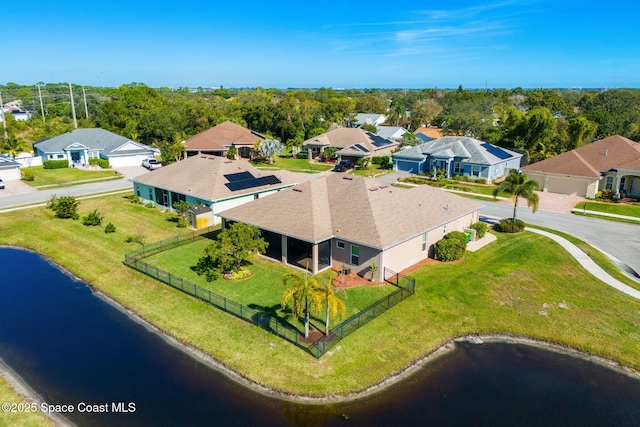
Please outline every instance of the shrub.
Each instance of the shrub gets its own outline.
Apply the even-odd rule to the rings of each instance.
[[[107,234],[116,232],[116,228],[110,221],[105,227],[104,232]]]
[[[333,160],[337,159],[337,156],[338,148],[334,147],[327,147],[323,152],[323,156],[324,158],[329,160]]]
[[[523,221],[516,219],[515,221],[511,218],[505,218],[501,219],[499,223],[494,225],[494,230],[499,232],[508,233],[515,233],[520,232],[524,229],[525,225]]]
[[[132,202],[130,203],[139,204],[143,204],[142,199],[139,197],[135,195],[129,195],[124,197],[128,199]]]
[[[361,157],[363,158],[359,158],[356,163],[361,169],[366,169],[369,165],[371,161],[371,159],[367,157]]]
[[[43,162],[43,168],[46,169],[51,169],[68,168],[69,166],[68,161],[66,160],[46,160],[44,161]]]
[[[178,218],[177,227],[181,228],[185,228],[189,226],[189,222],[187,218],[183,217]]]
[[[133,235],[128,235],[125,240],[128,243],[137,243],[143,245],[144,245],[145,241],[145,236],[141,234],[137,234]]]
[[[308,153],[298,153],[295,157],[298,159],[308,159]]]
[[[97,210],[93,210],[83,217],[83,225],[88,226],[97,226],[102,224],[103,216],[100,215]]]
[[[97,158],[93,158],[89,159],[89,164],[94,166],[96,165],[104,169],[106,169],[110,168],[110,165],[108,160],[107,159]]]
[[[58,198],[55,194],[47,201],[47,207],[55,212],[55,216],[58,218],[68,219],[69,218],[76,220],[80,217],[77,213],[77,209],[79,202],[75,197],[71,196],[66,196]]]
[[[153,208],[155,207],[155,203],[154,202],[150,202],[145,205],[148,208]]]
[[[476,230],[476,238],[480,239],[483,238],[488,230],[488,225],[485,223],[481,222],[477,222],[473,224],[471,224],[469,228]]]
[[[444,262],[458,260],[463,256],[466,249],[467,242],[465,233],[458,231],[453,231],[444,236],[444,238],[434,244],[435,255],[436,259]]]
[[[485,184],[487,183],[487,179],[485,178],[479,178],[475,180],[475,182],[481,184]]]
[[[603,200],[606,200],[613,201],[616,194],[616,192],[614,190],[610,189],[606,189],[599,192],[600,194],[599,198]]]
[[[34,181],[35,178],[31,170],[26,169],[22,169],[21,172],[21,179],[25,181]]]

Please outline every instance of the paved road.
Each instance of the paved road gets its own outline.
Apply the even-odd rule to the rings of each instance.
[[[530,224],[538,225],[565,232],[587,242],[632,268],[635,272],[640,273],[640,225],[609,221],[600,219],[540,210],[533,214],[528,207],[524,206],[518,208],[517,217]],[[481,215],[496,217],[511,217],[514,205],[484,201],[485,207],[481,209]]]
[[[77,197],[90,194],[115,191],[129,189],[133,189],[133,185],[129,178],[148,172],[145,168],[135,166],[131,167],[122,168],[118,170],[124,177],[123,179],[85,184],[66,187],[60,187],[55,189],[34,191],[33,188],[28,188],[24,191],[0,193],[0,209],[14,206],[39,203],[45,202],[50,199],[52,195],[60,196],[72,196]],[[27,184],[21,183],[24,187]]]

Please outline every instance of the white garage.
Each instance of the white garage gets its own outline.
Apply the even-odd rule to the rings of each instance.
[[[20,164],[12,160],[5,157],[0,156],[0,179],[6,182],[11,181],[16,181],[21,179]]]

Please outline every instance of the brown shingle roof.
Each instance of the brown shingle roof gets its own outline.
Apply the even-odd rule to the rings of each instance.
[[[420,127],[413,132],[415,134],[421,133],[433,139],[435,139],[442,138],[444,135],[441,128],[434,128]]]
[[[220,151],[225,150],[234,144],[248,145],[252,145],[260,141],[265,139],[265,136],[229,121],[226,121],[213,127],[190,138],[186,143],[187,150],[195,151],[196,150],[203,150]]]
[[[342,148],[342,149],[353,146],[358,144],[365,148],[369,153],[373,153],[377,150],[393,147],[398,145],[398,143],[378,136],[370,133],[359,128],[338,128],[328,132],[309,139],[304,142],[303,146],[309,145]]]
[[[272,171],[260,171],[244,160],[231,160],[217,156],[197,155],[136,177],[131,181],[195,197],[203,200],[212,201],[272,189],[287,187],[304,181],[309,178],[304,174],[295,174],[284,170]],[[256,178],[273,175],[279,178],[282,182],[278,184],[274,184],[232,191],[225,185],[230,181],[224,176],[241,172],[249,172]]]
[[[264,229],[299,238],[306,241],[317,242],[336,237],[377,248],[385,249],[479,209],[481,205],[468,199],[428,186],[422,186],[410,189],[401,189],[384,185],[372,179],[342,174],[331,174],[304,183],[298,186],[226,211],[221,215],[226,218],[255,225]]]
[[[592,143],[548,159],[523,167],[524,171],[544,172],[589,177],[601,177],[601,172],[620,167],[640,170],[640,144],[636,142],[618,135],[616,135]]]

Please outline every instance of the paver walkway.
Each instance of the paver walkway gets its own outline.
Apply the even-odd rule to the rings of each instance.
[[[629,286],[619,281],[608,274],[599,266],[585,253],[572,243],[562,237],[552,233],[532,228],[526,228],[526,230],[532,232],[543,235],[557,242],[566,250],[591,274],[606,284],[632,297],[640,300],[640,291]]]

